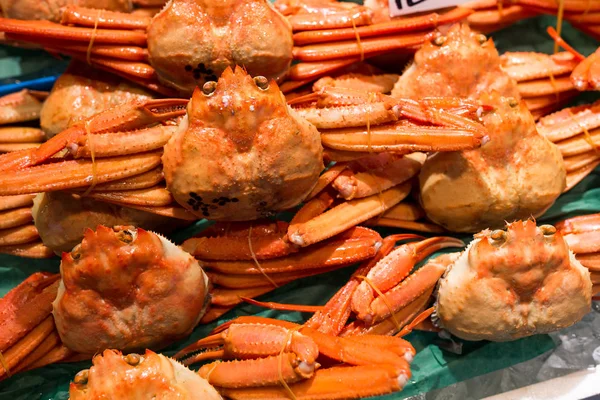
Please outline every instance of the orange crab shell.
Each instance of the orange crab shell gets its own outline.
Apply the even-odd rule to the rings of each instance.
[[[501,69],[501,60],[492,40],[471,30],[467,24],[454,24],[445,36],[441,36],[425,44],[416,52],[414,62],[399,79],[396,83],[391,93],[393,97],[417,99],[427,96],[467,97],[473,99],[478,99],[481,94],[495,91],[506,97],[520,98],[517,83]]]
[[[440,282],[439,287],[436,311],[441,326],[460,338],[474,340],[508,341],[535,334],[551,332],[571,325],[578,321],[590,310],[592,285],[589,271],[576,260],[559,231],[548,225],[537,227],[533,220],[509,223],[506,231],[482,231],[452,265]]]
[[[159,348],[190,333],[203,315],[208,305],[208,280],[197,261],[190,255],[160,236],[139,228],[117,227],[113,230],[99,225],[97,230],[86,229],[82,243],[70,253],[63,253],[61,265],[62,280],[53,307],[55,322],[62,341],[69,349],[86,354],[93,354],[108,348],[117,348],[124,351],[149,348]]]
[[[268,0],[219,0],[171,0],[160,13],[155,16],[147,31],[148,39],[149,62],[156,70],[159,78],[163,83],[189,95],[197,85],[201,86],[204,82],[214,80],[228,67],[236,65],[244,66],[251,75],[260,75],[275,79],[283,77],[287,72],[291,63],[293,43],[291,26],[285,18],[275,10]]]
[[[164,148],[163,165],[167,187],[177,202],[200,217],[215,220],[254,220],[276,211],[288,209],[300,203],[314,187],[323,168],[320,134],[314,126],[296,115],[286,102],[276,83],[251,77],[239,66],[233,70],[227,67],[209,95],[197,88],[188,106],[187,116]]]
[[[93,366],[87,371],[82,371],[70,385],[69,392],[71,400],[104,399],[118,400],[123,399],[179,399],[218,400],[222,397],[205,379],[174,360],[147,350],[143,356],[132,355],[124,357],[119,351],[111,350],[107,350],[93,358]]]
[[[495,106],[495,110],[483,116],[482,120],[490,140],[478,149],[459,152],[436,153],[427,159],[419,175],[421,203],[429,219],[454,232],[477,232],[486,228],[500,228],[507,221],[541,216],[564,191],[566,184],[566,169],[559,149],[537,131],[534,120],[523,101],[519,102],[512,98],[501,97],[497,92],[481,95],[481,103]]]

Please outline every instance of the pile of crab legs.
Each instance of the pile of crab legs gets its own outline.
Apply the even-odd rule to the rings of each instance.
[[[251,253],[254,251],[251,248],[249,249],[250,255],[252,259],[252,255]],[[250,236],[251,236],[250,231],[248,231],[247,236]],[[545,228],[545,231],[548,232],[548,229],[550,228]],[[247,235],[240,235],[242,238],[242,236],[246,236]],[[247,254],[249,253],[246,253],[246,257],[248,257]],[[195,247],[198,248],[197,244]]]

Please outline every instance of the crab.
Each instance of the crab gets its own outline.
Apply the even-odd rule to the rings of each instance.
[[[71,125],[105,110],[139,100],[148,100],[156,97],[156,94],[131,83],[121,81],[111,74],[101,72],[75,60],[69,64],[68,68],[56,81],[40,112],[40,125],[47,138],[51,138]]]
[[[568,176],[559,148],[537,131],[533,118],[524,103],[493,93],[483,97],[485,102],[496,106],[494,111],[483,116],[483,122],[490,136],[490,141],[479,150],[433,155],[425,162],[419,176],[421,204],[430,219],[451,231],[464,232],[474,232],[487,228],[500,228],[505,221],[542,215],[566,189]]]
[[[69,388],[70,400],[83,400],[91,398],[129,399],[148,398],[166,399],[215,400],[222,399],[216,390],[206,380],[173,359],[148,350],[142,355],[134,353],[123,355],[119,351],[111,350],[107,350],[93,357],[93,366],[76,374]]]
[[[217,4],[200,0],[172,0],[157,14],[151,18],[143,16],[89,9],[71,6],[62,11],[62,20],[64,24],[46,23],[42,29],[34,22],[5,19],[0,21],[0,30],[6,33],[8,39],[40,44],[50,51],[64,54],[87,62],[99,68],[111,71],[165,95],[173,97],[177,95],[190,96],[197,85],[216,80],[227,67],[242,66],[251,74],[265,76],[269,79],[281,79],[288,71],[292,58],[292,46],[291,27],[285,18],[278,13],[267,0],[230,0]]]
[[[508,341],[535,334],[552,332],[573,325],[591,310],[592,284],[589,271],[575,257],[561,233],[550,225],[537,226],[533,220],[509,223],[505,230],[486,230],[476,235],[474,240],[464,252],[453,260],[439,284],[435,315],[440,326],[459,337],[468,340]]]

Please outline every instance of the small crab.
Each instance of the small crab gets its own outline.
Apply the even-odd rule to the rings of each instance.
[[[577,322],[591,309],[592,284],[589,271],[577,261],[562,235],[551,225],[537,226],[533,220],[509,223],[506,230],[485,230],[475,236],[474,240],[465,251],[450,258],[451,262],[439,284],[436,307],[437,323],[456,336],[468,340],[508,341],[535,334],[546,333],[567,327]]]
[[[419,99],[425,94],[429,96],[436,96],[465,97],[477,100],[481,94],[493,91],[499,92],[502,96],[520,98],[517,83],[502,70],[500,57],[492,40],[481,34],[474,32],[465,24],[455,24],[445,36],[439,36],[432,41],[425,43],[415,55],[414,63],[409,67],[396,83],[392,91],[392,97]]]
[[[108,228],[99,225],[96,232],[86,229],[82,243],[74,248],[72,252],[63,254],[61,266],[62,279],[53,306],[54,320],[62,341],[69,349],[85,354],[91,354],[107,348],[116,348],[127,351],[149,348],[159,348],[189,334],[199,321],[208,307],[208,279],[197,261],[193,257],[162,237],[139,228],[125,227]]]
[[[216,390],[206,380],[176,361],[148,350],[142,355],[132,353],[124,356],[117,350],[105,350],[102,354],[96,355],[93,359],[93,366],[89,369],[78,372],[70,386],[69,390],[70,400],[98,399],[103,398],[115,400],[124,399],[178,399],[201,400],[218,400],[222,399]]]

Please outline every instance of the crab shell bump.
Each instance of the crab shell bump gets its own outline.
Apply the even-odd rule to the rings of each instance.
[[[140,228],[126,227],[109,228],[100,225],[95,232],[86,228],[83,241],[70,253],[63,253],[61,265],[62,278],[57,297],[53,304],[53,313],[57,329],[63,343],[72,350],[85,354],[92,354],[110,348],[117,348],[123,351],[162,347],[191,333],[207,309],[208,279],[197,261],[190,255],[161,236]]]
[[[476,235],[474,241],[451,264],[439,284],[436,311],[437,323],[452,334],[466,340],[508,341],[536,334],[546,333],[567,327],[579,321],[591,308],[591,293],[592,285],[589,271],[577,261],[561,234],[551,225],[536,226],[533,220],[515,222],[507,225],[507,230],[484,231]]]
[[[206,380],[176,361],[146,349],[145,355],[131,354],[123,357],[119,351],[111,350],[107,350],[93,358],[93,366],[88,370],[81,370],[70,385],[69,393],[71,400],[104,399],[118,400],[123,399],[131,400],[140,399],[159,399],[218,400],[222,399],[216,390]]]

